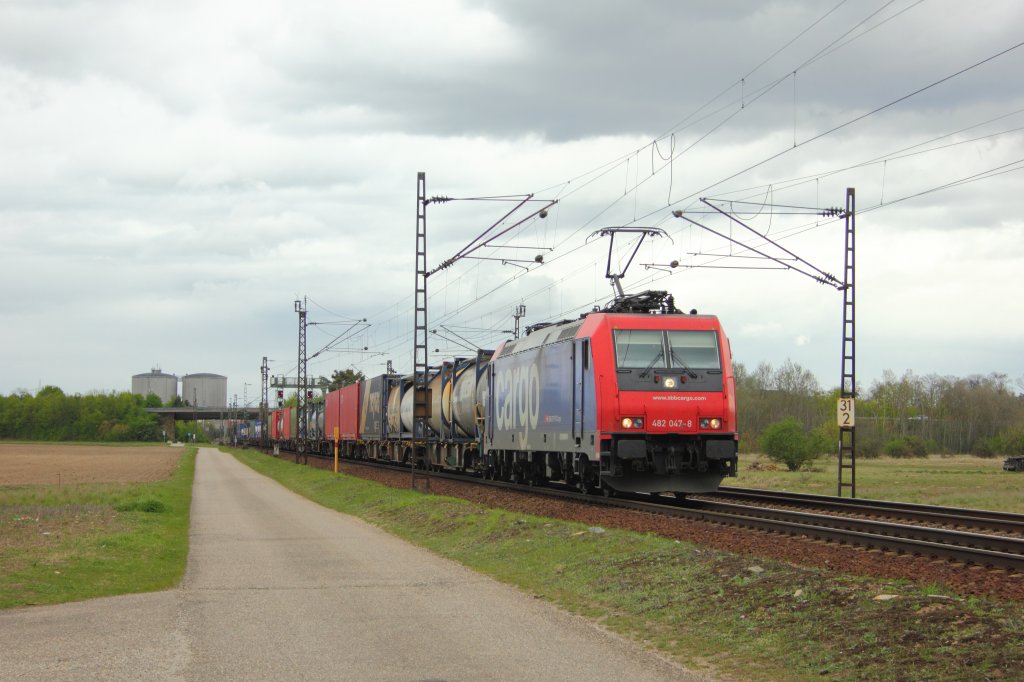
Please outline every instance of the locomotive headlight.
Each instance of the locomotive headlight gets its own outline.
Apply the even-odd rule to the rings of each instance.
[[[663,385],[667,388],[674,388],[676,385],[675,379],[674,379],[670,377],[666,377]]]
[[[717,430],[722,428],[722,420],[719,418],[700,418],[700,428],[704,429]]]
[[[643,429],[643,418],[634,418],[626,417],[621,420],[621,424],[624,429]]]
[[[633,427],[633,420],[628,417],[622,419],[622,427],[625,429],[629,429]]]

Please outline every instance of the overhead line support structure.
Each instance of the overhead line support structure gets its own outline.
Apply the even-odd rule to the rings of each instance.
[[[687,216],[680,210],[673,211],[673,215],[754,253],[777,263],[785,269],[792,270],[818,282],[832,287],[843,292],[842,369],[839,403],[838,407],[840,436],[838,446],[837,495],[841,497],[847,489],[852,497],[856,497],[855,475],[856,469],[854,402],[856,391],[855,362],[855,300],[854,277],[855,188],[847,188],[845,209],[836,208],[815,209],[822,217],[841,218],[845,219],[844,272],[842,283],[830,273],[822,270],[753,228],[705,198],[700,199],[706,206],[744,228],[769,244],[778,248],[804,267],[798,267],[766,252],[715,230]]]
[[[491,226],[453,256],[432,269],[427,268],[426,209],[428,204],[470,199],[455,199],[443,196],[426,197],[425,172],[417,172],[416,229],[416,264],[414,310],[413,428],[410,445],[411,485],[415,490],[418,480],[424,480],[424,490],[430,490],[428,436],[432,402],[429,391],[427,283],[431,275],[449,267],[461,259],[483,247],[502,248],[492,244],[493,240],[508,233],[534,217],[546,218],[549,210],[558,200],[544,200],[544,205],[499,231],[492,233],[499,225],[509,218],[522,206],[533,200],[534,194],[497,197],[483,197],[476,200],[517,200],[516,205]]]
[[[297,425],[296,444],[296,460],[306,462],[308,457],[306,450],[308,435],[308,422],[306,392],[307,388],[307,345],[306,341],[307,315],[306,300],[294,300],[294,309],[298,313],[299,321],[298,356],[298,384],[296,408]]]
[[[855,404],[856,390],[855,357],[855,196],[855,188],[847,188],[846,198],[843,295],[842,360],[840,400],[849,399],[851,407]],[[856,480],[855,421],[852,408],[850,422],[847,427],[840,423],[838,466],[837,496],[843,497],[845,489],[849,489],[851,497],[856,498]],[[849,474],[847,481],[844,472]]]
[[[270,434],[269,431],[269,412],[268,389],[269,368],[267,356],[263,356],[261,368],[261,394],[260,411],[261,433],[261,445],[265,450],[269,445]]]
[[[416,233],[416,271],[414,304],[415,308],[414,319],[413,428],[410,455],[411,487],[416,490],[418,481],[422,479],[424,490],[430,491],[429,463],[426,436],[431,404],[428,392],[428,375],[427,282],[430,273],[427,269],[426,250],[426,207],[430,200],[426,197],[425,172],[418,172],[417,178]]]

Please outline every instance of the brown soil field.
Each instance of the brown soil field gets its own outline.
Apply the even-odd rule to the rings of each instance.
[[[112,446],[51,443],[13,444],[0,443],[0,485],[64,485],[80,483],[131,483],[161,480],[170,477],[184,449],[158,446]]]

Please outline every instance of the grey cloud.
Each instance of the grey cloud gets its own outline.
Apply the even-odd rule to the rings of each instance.
[[[516,32],[524,48],[513,58],[429,70],[433,58],[428,47],[414,70],[393,64],[349,62],[343,49],[331,60],[328,44],[274,63],[281,76],[283,113],[297,119],[306,109],[338,111],[357,106],[379,125],[427,134],[517,136],[533,132],[555,141],[609,134],[656,134],[680,120],[733,84],[833,5],[825,2],[748,5],[715,10],[706,4],[664,2],[571,4],[491,2],[478,5],[496,13]],[[865,110],[905,94],[1012,43],[1014,21],[985,26],[989,34],[969,40],[960,26],[936,25],[924,8],[917,8],[838,50],[836,54],[798,72],[795,113],[790,71],[876,8],[848,5],[718,101],[734,111],[744,102],[757,109],[736,119],[740,131],[763,132],[771,125],[791,125],[794,114],[805,123],[824,107]],[[1012,55],[903,108],[949,107],[984,95],[998,98],[1024,58]],[[781,78],[785,81],[759,102],[753,101],[760,88]],[[702,132],[721,119],[696,128]]]

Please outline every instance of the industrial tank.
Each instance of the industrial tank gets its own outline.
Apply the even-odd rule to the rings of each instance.
[[[133,375],[132,380],[132,393],[138,395],[145,396],[152,393],[159,397],[163,404],[168,404],[177,396],[178,376],[164,373],[158,368],[154,368],[148,373]]]
[[[430,392],[431,414],[428,420],[429,427],[436,433],[453,436],[476,437],[476,417],[483,415],[483,404],[486,399],[487,389],[486,366],[488,359],[484,357],[476,360],[462,361],[457,365],[447,367],[444,372],[434,370],[429,377],[427,385]],[[400,410],[403,431],[411,431],[413,420],[413,391],[410,385],[401,399]],[[391,406],[398,401],[398,391],[394,390],[389,398],[390,418],[397,413]],[[455,426],[453,432],[445,433],[444,423]],[[411,384],[412,376],[405,378]]]
[[[408,402],[409,413],[407,418],[405,414],[405,403],[402,399],[402,390],[411,385],[412,376],[403,378],[390,387],[387,400],[387,413],[388,431],[391,437],[398,437],[401,433],[411,431],[412,415],[411,390],[407,391],[411,394]]]
[[[182,400],[195,407],[227,407],[227,377],[209,373],[196,373],[182,376]]]
[[[476,418],[484,416],[483,407],[486,399],[487,387],[486,359],[472,361],[456,374],[452,396],[452,413],[456,425],[461,435],[472,437],[476,437]]]

